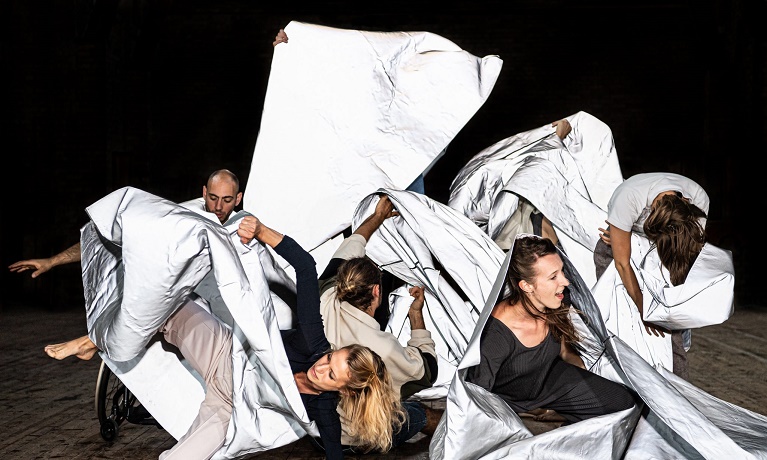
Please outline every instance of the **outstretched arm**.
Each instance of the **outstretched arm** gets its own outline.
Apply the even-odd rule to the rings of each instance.
[[[10,272],[22,272],[33,269],[35,270],[31,275],[32,279],[40,275],[59,265],[77,262],[81,262],[81,246],[79,242],[63,251],[51,257],[43,259],[32,259],[19,261],[14,263],[9,266]]]

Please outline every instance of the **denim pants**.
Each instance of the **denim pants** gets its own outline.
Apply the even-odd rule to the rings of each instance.
[[[392,444],[392,448],[397,447],[416,435],[425,427],[427,420],[426,412],[424,408],[420,403],[412,401],[403,401],[403,407],[407,413],[407,419],[398,432],[393,433]],[[357,455],[364,453],[363,449],[353,446],[344,446],[343,453]],[[313,445],[320,451],[324,453],[324,448],[322,442],[319,438],[310,437]],[[369,453],[379,453],[374,450]]]
[[[403,406],[406,411],[408,416],[406,420],[399,431],[393,434],[393,438],[392,447],[396,447],[415,436],[418,433],[425,427],[427,420],[426,411],[420,403],[413,401],[404,401]]]

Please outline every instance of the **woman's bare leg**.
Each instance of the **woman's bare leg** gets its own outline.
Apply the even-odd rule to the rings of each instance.
[[[44,350],[51,357],[60,360],[73,355],[83,360],[90,360],[98,350],[96,346],[87,335],[71,340],[67,342],[47,345]]]

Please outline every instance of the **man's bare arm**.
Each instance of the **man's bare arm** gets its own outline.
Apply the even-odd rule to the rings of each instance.
[[[10,272],[23,272],[29,270],[34,270],[30,277],[35,278],[44,273],[57,266],[81,261],[81,246],[79,242],[74,245],[59,253],[51,257],[43,259],[31,259],[19,261],[14,263],[9,266]]]

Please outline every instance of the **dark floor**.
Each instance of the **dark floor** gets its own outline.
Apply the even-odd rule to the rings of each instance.
[[[98,358],[87,362],[72,358],[60,362],[49,358],[43,352],[43,345],[78,336],[86,332],[84,312],[77,310],[54,313],[31,309],[0,312],[0,345],[4,351],[0,363],[4,376],[0,381],[0,434],[0,458],[12,460],[51,459],[156,459],[162,451],[172,446],[176,441],[161,428],[127,423],[120,425],[117,437],[111,444],[101,439],[94,401],[94,393],[100,362]],[[689,353],[692,383],[717,397],[762,414],[767,414],[767,308],[745,308],[738,310],[725,324],[698,329],[693,332],[693,346]],[[289,445],[255,455],[249,458],[294,460],[323,458],[304,438]],[[429,438],[424,437],[388,453],[356,457],[384,460],[428,459]],[[553,428],[545,424],[530,425],[532,432]]]

